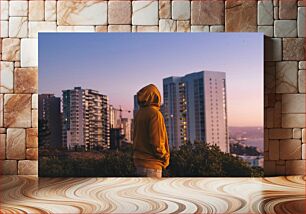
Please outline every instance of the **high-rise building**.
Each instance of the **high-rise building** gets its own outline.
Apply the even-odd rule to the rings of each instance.
[[[129,142],[131,142],[131,120],[128,118],[123,118],[121,119],[122,127],[124,136],[124,140],[125,139]]]
[[[178,148],[189,141],[192,143],[195,141],[205,142],[209,144],[214,144],[220,147],[221,151],[225,152],[229,152],[227,116],[226,83],[225,72],[200,71],[195,73],[188,74],[182,77],[170,77],[163,79],[163,93],[164,95],[163,110],[168,136],[170,148]]]
[[[110,105],[109,108],[109,114],[110,128],[119,128],[121,127],[120,116],[120,111],[117,109],[112,105]]]
[[[61,113],[60,109],[61,101],[59,97],[55,97],[54,94],[42,94],[38,95],[38,117],[40,125],[41,131],[43,131],[42,128],[46,128],[46,137],[43,138],[43,144],[46,145],[53,147],[61,147],[62,145],[61,130]]]
[[[81,148],[88,150],[94,149],[98,147],[101,148],[109,148],[110,144],[109,128],[109,110],[108,97],[105,95],[99,94],[99,92],[94,90],[88,89],[83,89],[80,87],[76,87],[71,90],[63,90],[63,143],[68,149]]]

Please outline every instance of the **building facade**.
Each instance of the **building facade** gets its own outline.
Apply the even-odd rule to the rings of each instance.
[[[163,79],[163,91],[164,95],[163,110],[169,141],[170,147],[178,149],[183,144],[189,142],[199,141],[217,145],[224,152],[229,152],[229,141],[227,119],[226,83],[225,72],[200,71],[195,73],[188,74],[182,77],[170,77]]]
[[[78,148],[82,148],[86,150],[90,150],[98,148],[109,148],[110,144],[109,121],[109,101],[107,96],[101,94],[97,91],[89,89],[83,89],[80,87],[76,87],[71,90],[63,90],[63,129],[62,138],[64,146],[70,149]]]
[[[60,107],[61,109],[61,101],[59,97],[55,97],[54,94],[41,94],[39,95],[38,96],[38,118],[40,125],[40,129],[47,128],[46,132],[48,132],[47,136],[43,138],[44,143],[40,141],[43,145],[47,145],[53,147],[61,147],[62,145],[61,127],[62,121]]]

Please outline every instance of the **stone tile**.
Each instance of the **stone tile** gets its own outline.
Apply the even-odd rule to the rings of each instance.
[[[28,36],[28,21],[27,17],[10,17],[9,20],[9,37],[13,37],[24,38]]]
[[[305,91],[305,83],[306,85],[305,81],[305,77],[306,79],[305,74],[305,70],[299,70],[298,73],[298,89],[299,93],[305,93],[306,89]]]
[[[20,160],[22,161],[18,161],[18,175],[38,175],[38,161],[36,160]]]
[[[3,94],[0,94],[0,127],[3,127],[3,117],[4,109],[3,106],[4,108]]]
[[[6,128],[0,128],[0,134],[6,134]]]
[[[20,61],[15,61],[14,63],[14,67],[17,68],[21,67],[20,66]]]
[[[298,10],[297,24],[298,36],[299,37],[305,37],[305,13],[306,7],[299,7]]]
[[[94,26],[57,26],[57,32],[95,32],[95,30]]]
[[[131,32],[131,25],[108,25],[108,32]]]
[[[10,22],[6,21],[0,21],[0,36],[1,38],[5,38],[9,36],[8,29],[9,29],[8,27],[8,23]]]
[[[257,1],[255,0],[250,0],[246,1],[242,0],[228,0],[226,1],[225,12],[225,30],[228,32],[256,32],[257,30],[257,16],[253,14],[257,14]]]
[[[6,134],[0,134],[0,159],[3,160],[5,159],[6,149]]]
[[[269,140],[265,139],[264,140],[264,152],[268,152],[269,150]]]
[[[293,133],[292,129],[284,129],[279,128],[275,129],[269,129],[269,139],[291,139],[293,135]]]
[[[4,0],[5,1],[0,1],[0,20],[8,20],[9,16],[8,14],[9,10],[9,5],[8,1]]]
[[[15,93],[37,93],[38,83],[38,69],[36,68],[17,68],[15,69],[14,78],[14,89]]]
[[[159,31],[159,27],[157,26],[137,26],[137,32],[157,32]]]
[[[300,61],[299,64],[299,69],[304,70],[306,69],[306,61]]]
[[[38,126],[38,110],[32,110],[32,117],[31,121],[32,125],[33,128],[37,128]]]
[[[224,32],[224,26],[222,25],[212,25],[214,26],[210,26],[210,32]]]
[[[172,1],[172,19],[177,20],[189,20],[190,18],[190,1],[181,1],[176,0]]]
[[[277,128],[281,128],[282,126],[282,121],[281,106],[281,101],[277,101],[276,103],[275,101],[274,114],[274,127]]]
[[[276,162],[276,168],[275,175],[277,176],[281,176],[285,175],[286,171],[285,165],[278,165]]]
[[[286,161],[286,175],[301,175],[305,174],[305,163],[306,161],[304,160],[288,160],[290,161]]]
[[[273,26],[258,26],[258,32],[260,32],[264,33],[264,35],[269,37],[273,37],[273,32],[274,32],[273,28],[274,30]]]
[[[13,62],[7,62],[1,61],[0,66],[0,93],[13,93],[13,76],[14,66]]]
[[[190,22],[188,21],[177,21],[177,32],[190,32]]]
[[[258,1],[258,6],[257,13],[258,11],[257,17],[257,21],[258,25],[273,25],[273,4],[272,0],[264,0],[262,1]]]
[[[191,32],[209,32],[209,26],[207,25],[195,25],[191,26]]]
[[[25,133],[25,129],[19,128],[8,128],[7,131],[6,151],[6,158],[9,159],[25,159],[25,140],[26,136]]]
[[[279,0],[273,0],[273,6],[278,7],[279,5]]]
[[[296,19],[297,17],[297,1],[295,0],[279,0],[279,18],[282,19]]]
[[[302,130],[302,143],[306,143],[306,130],[304,127]]]
[[[35,38],[30,38],[32,39],[27,38],[25,39],[21,39],[21,67],[37,67],[38,65],[38,40]]]
[[[306,158],[306,144],[302,144],[302,159],[305,160]]]
[[[297,37],[297,24],[296,20],[275,20],[274,23],[274,36],[277,37]]]
[[[135,25],[158,25],[158,12],[159,14],[158,7],[158,2],[156,1],[133,1],[132,4],[133,13],[132,14],[132,24]]]
[[[265,62],[264,65],[264,93],[266,94],[271,93],[275,93],[275,85],[276,81],[275,76],[276,78],[276,71],[275,73],[276,67],[276,66],[274,62]]]
[[[7,127],[12,127],[24,128],[31,127],[31,94],[5,94],[4,97],[4,126]]]
[[[40,21],[44,20],[45,16],[44,12],[45,10],[45,2],[40,0],[36,0],[34,1],[29,1],[29,20],[34,21]]]
[[[265,55],[264,53],[265,61],[282,61],[282,40],[279,38],[271,38],[265,37],[264,40],[264,47]]]
[[[279,7],[274,7],[274,11],[273,9],[274,13],[274,17],[273,15],[274,20],[278,20],[279,18]]]
[[[293,138],[296,139],[301,139],[302,137],[302,129],[298,128],[294,128],[293,131]]]
[[[279,140],[269,140],[269,160],[279,160]]]
[[[301,7],[305,7],[306,5],[305,1],[303,0],[298,0],[298,6]]]
[[[298,72],[297,67],[297,62],[292,62],[287,61],[289,62],[277,62],[276,65],[276,93],[296,93],[297,91],[297,76]]]
[[[122,24],[120,25],[127,24],[131,24],[131,1],[109,1],[108,6],[108,24]]]
[[[175,21],[171,19],[160,19],[159,22],[159,32],[176,32],[177,28],[177,26],[176,21]]]
[[[137,32],[137,26],[132,26],[132,32]]]
[[[283,38],[283,60],[304,60],[304,48],[305,50],[304,43],[304,38]]]
[[[33,37],[37,38],[39,32],[56,32],[57,30],[56,22],[37,21],[30,21],[29,24],[29,37]]]
[[[74,25],[107,25],[107,1],[97,1],[93,0],[81,1],[73,1],[59,0],[57,3],[57,24],[65,26]]]
[[[280,140],[279,144],[280,158],[282,160],[297,160],[301,159],[301,144],[302,146],[301,140],[292,139],[290,140]]]
[[[26,148],[38,148],[38,129],[36,128],[30,128],[26,129]]]
[[[0,160],[0,166],[1,170],[0,171],[0,175],[17,175],[17,161],[15,160]]]
[[[32,94],[32,109],[38,109],[38,94]]]
[[[170,19],[171,17],[171,1],[169,0],[163,0],[159,1],[159,18],[162,19]]]
[[[273,128],[274,126],[274,109],[272,108],[267,108],[265,112],[264,111],[265,124],[267,128]]]
[[[16,61],[20,60],[20,39],[12,38],[6,38],[2,40],[2,59],[8,61]]]
[[[96,32],[107,32],[108,30],[108,26],[106,25],[102,26],[96,26],[95,29]]]
[[[215,0],[211,0],[209,1],[192,1],[191,4],[191,24],[194,25],[221,25],[225,23],[224,18],[225,20],[224,7],[224,3],[223,1]]]
[[[264,175],[266,176],[270,176],[275,175],[276,171],[276,161],[272,161],[268,160],[265,159],[264,162]]]
[[[28,1],[25,1],[21,0],[19,1],[9,1],[9,16],[27,16],[28,14]]]
[[[304,128],[305,126],[305,116],[306,114],[283,114],[282,121],[282,127],[285,128]]]
[[[284,94],[282,98],[282,113],[306,113],[305,103],[306,101],[306,94]]]
[[[26,149],[26,159],[29,160],[38,160],[38,148],[28,148],[30,149]]]
[[[45,1],[45,20],[48,21],[56,21],[56,9],[57,1],[49,0],[47,1]]]

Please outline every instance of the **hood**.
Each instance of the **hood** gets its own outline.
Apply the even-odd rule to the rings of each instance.
[[[153,106],[160,107],[161,101],[161,96],[159,91],[157,87],[153,84],[149,84],[141,89],[137,92],[137,97],[138,105],[141,107],[149,106]]]

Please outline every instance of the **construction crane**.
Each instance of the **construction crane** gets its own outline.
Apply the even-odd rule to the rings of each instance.
[[[118,108],[114,108],[113,106],[113,110],[121,112],[119,113],[120,121],[122,121],[122,112],[132,113],[131,112],[130,110],[126,110],[122,109],[121,105],[120,105],[118,110]]]

